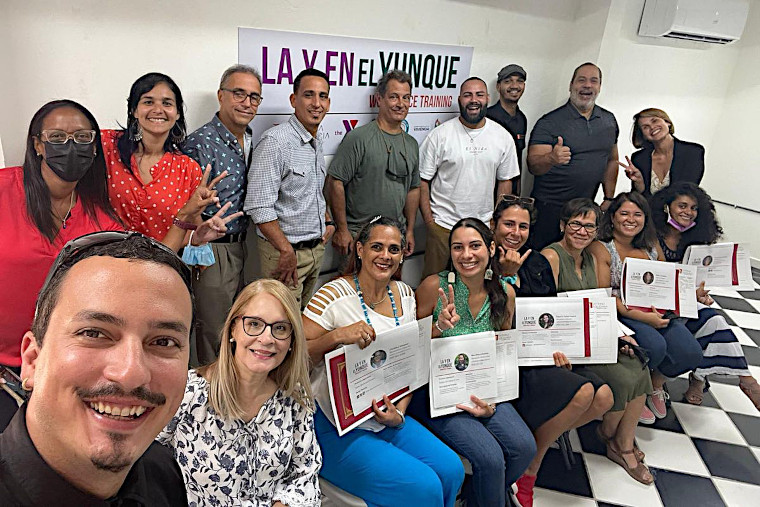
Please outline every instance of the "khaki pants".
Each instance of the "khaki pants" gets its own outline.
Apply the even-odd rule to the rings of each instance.
[[[298,282],[297,287],[289,287],[299,303],[302,310],[304,309],[314,291],[319,275],[325,249],[325,245],[321,243],[312,249],[304,248],[296,250]],[[268,241],[258,238],[257,242],[260,264],[260,278],[271,278],[272,273],[276,270],[280,255],[278,250],[271,245]]]
[[[191,342],[190,364],[194,367],[212,363],[218,356],[221,330],[234,299],[243,286],[244,259],[246,255],[245,243],[211,243],[216,262],[202,271],[195,267],[193,269],[193,287],[196,304],[196,314],[195,337]]]
[[[449,239],[450,231],[432,221],[431,223],[426,225],[427,235],[424,259],[424,265],[422,279],[430,275],[438,273],[446,268],[450,256],[449,245],[448,243]]]

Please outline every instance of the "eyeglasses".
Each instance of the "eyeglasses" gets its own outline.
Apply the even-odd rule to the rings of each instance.
[[[588,234],[592,234],[596,232],[599,227],[595,224],[588,223],[584,224],[578,221],[571,221],[567,223],[567,227],[573,232],[578,232],[582,227]]]
[[[241,103],[244,102],[246,98],[249,98],[252,105],[258,106],[263,100],[262,96],[256,93],[252,93],[248,94],[243,90],[239,89],[235,89],[221,88],[221,90],[226,91],[232,93],[234,100]]]
[[[525,207],[529,209],[533,207],[535,199],[530,197],[521,197],[509,194],[501,194],[496,204],[496,207],[503,203],[505,203],[507,207],[511,205],[516,204]]]
[[[243,327],[243,331],[248,335],[253,337],[260,336],[268,326],[270,329],[271,335],[278,340],[286,340],[291,337],[293,330],[293,326],[291,322],[287,321],[279,321],[271,323],[268,323],[258,317],[244,316],[241,319]]]
[[[40,139],[49,143],[59,145],[65,144],[71,138],[76,144],[90,144],[95,140],[96,132],[95,130],[80,130],[76,131],[72,134],[62,130],[43,130],[40,135]]]
[[[93,247],[105,245],[127,240],[133,237],[142,237],[149,241],[153,247],[171,255],[179,261],[176,265],[181,266],[179,274],[192,294],[192,277],[190,268],[181,261],[175,252],[165,245],[140,233],[132,231],[102,231],[84,235],[68,242],[59,253],[46,278],[39,293],[41,294],[45,291],[50,282],[61,266],[68,262],[77,255]]]

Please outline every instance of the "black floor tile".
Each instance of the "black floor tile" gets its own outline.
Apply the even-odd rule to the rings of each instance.
[[[550,448],[547,452],[544,458],[537,477],[536,487],[554,490],[565,493],[573,494],[586,497],[592,497],[591,489],[589,480],[583,460],[582,455],[577,452],[573,453],[575,458],[575,463],[570,470],[567,470],[563,457],[558,449]]]
[[[687,403],[683,396],[688,388],[689,383],[687,379],[679,378],[667,381],[666,385],[670,398],[671,403],[675,403],[680,402]],[[709,391],[704,393],[703,394],[703,401],[701,405],[702,406],[714,408],[721,408],[720,406]]]
[[[712,481],[708,478],[660,469],[652,469],[656,486],[664,507],[698,506],[703,507],[724,507],[725,505]]]
[[[711,475],[737,481],[760,485],[760,465],[749,447],[735,445],[696,438],[692,439]]]
[[[625,507],[618,504],[616,504],[605,502],[597,501],[597,506],[600,507]]]
[[[756,290],[752,291],[739,291],[739,294],[748,299],[760,300],[760,290]]]
[[[596,429],[599,425],[601,423],[597,421],[593,421],[583,426],[576,429],[583,451],[587,453],[591,453],[603,456],[606,456],[606,446],[598,437],[596,433]]]
[[[716,295],[712,297],[720,306],[723,309],[742,311],[749,313],[759,313],[755,308],[746,301],[744,299],[740,299]]]
[[[715,309],[716,311],[724,317],[728,325],[732,325],[735,326],[736,324],[726,313],[726,312],[720,309]]]
[[[752,340],[753,341],[760,347],[760,330],[751,329],[747,328],[741,328]]]
[[[744,437],[748,444],[754,447],[760,447],[760,417],[751,416],[742,414],[727,412],[727,414],[732,420]],[[758,412],[758,416],[760,416],[760,412]]]
[[[760,347],[752,347],[743,345],[742,349],[747,360],[748,364],[755,366],[760,366]],[[753,340],[760,339],[760,335],[756,338],[753,338]]]

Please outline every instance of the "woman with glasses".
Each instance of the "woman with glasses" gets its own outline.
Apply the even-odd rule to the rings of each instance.
[[[457,455],[415,420],[405,414],[411,394],[393,404],[387,396],[382,397],[387,409],[381,410],[373,403],[374,417],[341,437],[335,428],[323,356],[341,345],[356,344],[363,349],[376,339],[376,334],[416,320],[416,304],[413,292],[409,285],[391,279],[402,263],[405,238],[403,228],[394,218],[376,217],[362,228],[355,239],[346,275],[327,283],[314,294],[303,313],[304,326],[311,358],[315,366],[311,378],[317,404],[315,427],[324,458],[321,474],[328,481],[373,506],[424,505],[438,505],[453,506],[464,475],[463,465]]]
[[[608,458],[623,467],[630,476],[644,484],[651,484],[654,479],[643,461],[644,455],[635,444],[634,439],[639,417],[645,405],[646,395],[653,391],[648,369],[635,355],[633,346],[637,345],[634,339],[626,336],[620,339],[626,342],[619,351],[617,363],[588,365],[575,370],[582,375],[590,371],[606,381],[614,396],[614,405],[603,416],[602,423],[597,428],[597,434],[606,445]],[[600,284],[597,268],[599,263],[588,247],[594,242],[602,210],[589,198],[578,198],[570,201],[563,206],[560,217],[561,240],[546,247],[542,253],[550,263],[559,292],[598,288]],[[601,279],[601,286],[607,285],[607,280]]]
[[[580,374],[570,369],[570,363],[562,353],[555,353],[555,366],[524,367],[520,368],[520,397],[514,403],[516,409],[531,430],[536,441],[537,453],[525,472],[516,483],[518,488],[517,497],[523,507],[532,505],[535,481],[543,459],[551,444],[566,431],[583,425],[601,416],[608,411],[613,404],[613,395],[609,387],[599,376],[587,370]],[[539,296],[546,297],[555,296],[557,292],[555,279],[550,265],[545,256],[526,248],[535,214],[533,199],[504,195],[498,201],[493,217],[493,227],[502,277],[515,290],[517,297]]]
[[[57,100],[44,105],[34,115],[29,126],[23,167],[11,167],[0,170],[0,233],[4,247],[0,251],[0,363],[17,369],[21,365],[20,350],[21,339],[32,323],[37,294],[57,254],[68,241],[84,234],[102,230],[124,230],[109,203],[106,182],[106,168],[100,144],[99,126],[93,116],[84,106],[69,100]]]
[[[120,130],[103,130],[102,140],[108,175],[108,188],[111,204],[127,229],[137,231],[162,242],[177,251],[187,243],[187,231],[195,230],[200,221],[200,215],[206,206],[218,201],[212,187],[228,173],[224,172],[208,183],[209,168],[204,176],[198,163],[180,151],[186,136],[183,99],[179,88],[170,77],[159,73],[150,73],[141,77],[132,85],[127,102],[127,128]],[[202,243],[197,237],[192,239],[195,246]]]
[[[321,463],[321,454],[313,429],[313,404],[308,376],[308,357],[298,304],[288,289],[280,281],[261,279],[245,287],[233,303],[222,330],[219,358],[211,364],[189,372],[185,394],[177,414],[156,439],[172,449],[183,473],[190,505],[278,505],[319,506],[320,502],[318,474]]]

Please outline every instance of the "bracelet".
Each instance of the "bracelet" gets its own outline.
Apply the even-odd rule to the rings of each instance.
[[[197,229],[197,225],[192,223],[180,220],[179,219],[175,217],[172,223],[181,229],[193,231]]]
[[[517,275],[515,274],[516,275],[501,276],[502,280],[507,283],[511,285],[516,285],[517,281]]]
[[[489,405],[494,413],[491,414],[491,418],[494,414],[495,416],[496,408],[496,404],[492,404],[494,403],[490,404]]]
[[[405,423],[405,414],[397,408],[396,407],[396,411],[401,417],[401,423],[393,428],[397,429],[400,429],[404,427]]]
[[[603,201],[614,201],[614,197],[610,197],[604,196]]]
[[[331,220],[327,220],[326,222],[325,220],[325,227],[332,226],[336,226],[335,222]]]
[[[440,327],[437,320],[436,320],[434,324],[434,326],[439,332],[443,334],[444,330]]]

